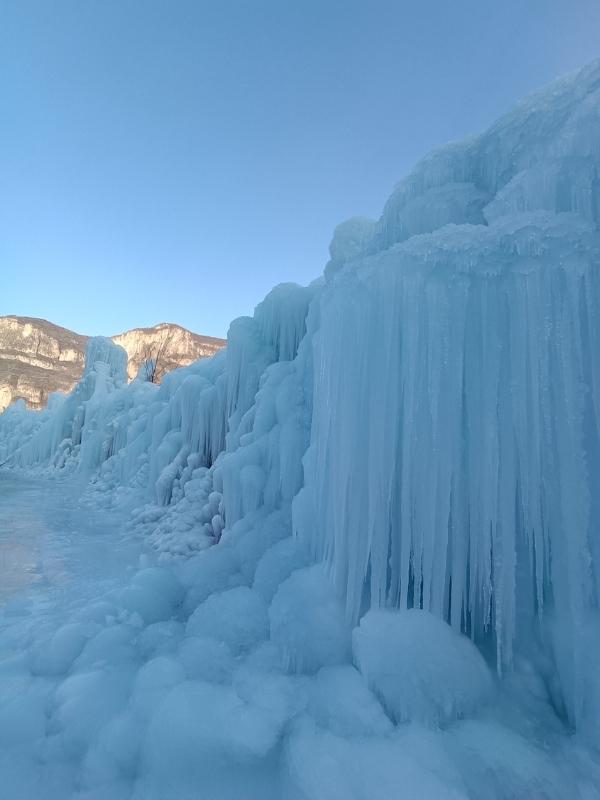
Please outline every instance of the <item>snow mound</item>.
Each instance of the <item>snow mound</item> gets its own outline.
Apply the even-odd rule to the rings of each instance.
[[[323,667],[313,679],[309,697],[308,709],[317,723],[338,736],[349,738],[360,736],[386,736],[392,732],[393,726],[376,697],[365,685],[360,673],[350,664],[331,667]]]
[[[350,658],[351,638],[351,629],[346,620],[343,607],[321,564],[304,569],[297,570],[279,586],[269,610],[271,640],[280,649],[285,663],[291,672],[312,674],[323,667],[348,662]]]
[[[209,596],[205,602],[196,609],[187,622],[186,633],[190,636],[199,636],[218,639],[225,642],[235,655],[250,649],[268,636],[269,628],[268,612],[266,604],[259,594],[244,585],[236,588]]]
[[[417,722],[427,725],[440,725],[474,714],[492,695],[493,684],[489,670],[480,652],[468,638],[454,631],[446,623],[423,610],[411,609],[407,611],[381,610],[368,612],[353,633],[353,651],[355,661],[370,688],[380,697],[390,716],[395,722]]]
[[[339,737],[304,717],[292,732],[286,753],[288,786],[286,797],[307,800],[391,800],[422,800],[431,798],[437,800],[465,800],[469,797],[460,773],[444,749],[443,744],[431,733],[422,729],[411,729],[402,736],[383,738],[374,737],[350,739]],[[480,792],[471,796],[485,797],[485,782],[478,785]]]

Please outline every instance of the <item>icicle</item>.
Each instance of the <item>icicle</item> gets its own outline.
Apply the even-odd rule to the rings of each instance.
[[[544,585],[550,579],[560,627],[581,621],[584,608],[594,603],[589,491],[586,471],[583,408],[598,368],[590,363],[592,342],[598,341],[597,289],[600,275],[591,255],[597,236],[574,220],[550,215],[500,222],[490,227],[445,229],[367,258],[358,268],[341,270],[320,297],[320,329],[312,339],[315,373],[311,448],[305,460],[305,489],[294,507],[299,534],[309,540],[314,554],[327,560],[335,585],[345,597],[349,619],[356,620],[366,605],[423,606],[480,641],[491,625],[496,642],[498,671],[510,664],[518,625],[517,582],[531,609],[541,615],[546,601]],[[560,668],[565,677],[584,656],[576,652]],[[585,406],[597,426],[595,396]],[[572,707],[575,720],[581,705],[574,685]],[[574,251],[573,239],[588,242]]]

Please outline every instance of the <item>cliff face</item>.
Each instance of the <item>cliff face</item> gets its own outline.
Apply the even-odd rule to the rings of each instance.
[[[9,316],[0,318],[0,411],[19,398],[24,398],[29,408],[38,409],[45,407],[49,394],[55,391],[69,392],[83,374],[85,345],[88,339],[44,320],[31,318]]]
[[[29,409],[45,408],[49,394],[56,391],[69,393],[83,374],[85,347],[89,337],[80,335],[42,319],[12,316],[0,317],[0,411],[22,397]],[[151,328],[135,329],[110,338],[126,350],[129,358],[128,371],[130,380],[136,376],[138,370],[147,358],[158,358],[157,378],[159,382],[164,373],[178,367],[187,365],[198,359],[212,355],[227,344],[225,340],[195,334],[177,325],[164,323]]]
[[[176,325],[165,322],[151,328],[138,328],[113,337],[112,341],[124,348],[128,354],[128,373],[130,381],[135,377],[139,369],[148,358],[159,359],[157,374],[159,380],[165,373],[182,366],[186,366],[198,359],[210,356],[226,345],[226,340],[198,335]]]

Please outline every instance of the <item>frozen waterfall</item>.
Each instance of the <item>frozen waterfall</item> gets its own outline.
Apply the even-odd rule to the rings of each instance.
[[[576,665],[584,662],[585,638],[578,636],[597,606],[600,517],[598,504],[600,396],[600,237],[590,224],[547,213],[508,219],[485,228],[450,227],[394,247],[341,274],[320,297],[321,324],[314,338],[315,380],[311,446],[305,458],[305,487],[294,504],[297,531],[310,542],[314,559],[326,559],[352,622],[369,606],[423,607],[482,643],[487,631],[495,633],[498,667],[511,663],[514,639],[522,649],[539,628],[547,604],[566,641],[564,673],[573,677],[572,709],[576,717],[582,714],[583,692]]]

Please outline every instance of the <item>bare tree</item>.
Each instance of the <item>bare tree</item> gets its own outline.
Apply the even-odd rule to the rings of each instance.
[[[170,351],[173,338],[173,331],[166,330],[164,334],[159,339],[147,342],[142,349],[141,353],[143,360],[143,376],[146,381],[157,384],[160,383],[165,374],[177,365],[170,356]]]

